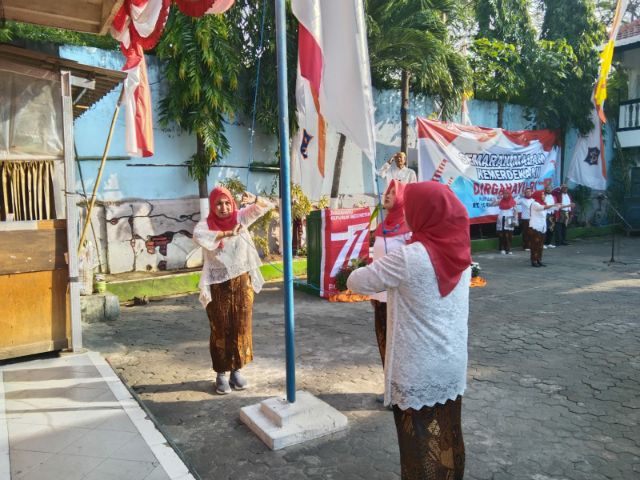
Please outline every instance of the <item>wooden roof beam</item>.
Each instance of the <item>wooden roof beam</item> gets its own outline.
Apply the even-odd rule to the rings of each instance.
[[[96,34],[103,34],[107,32],[116,13],[122,4],[124,0],[30,0],[26,2],[22,0],[3,0],[5,18],[16,21]]]
[[[125,0],[103,0],[102,7],[102,16],[100,29],[98,33],[100,35],[105,35],[109,30],[112,24],[114,18],[116,14],[121,7]]]

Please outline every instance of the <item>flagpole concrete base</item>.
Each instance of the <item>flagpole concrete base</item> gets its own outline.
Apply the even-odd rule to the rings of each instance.
[[[272,450],[278,450],[288,446],[301,443],[333,433],[347,428],[347,417],[326,403],[305,391],[296,391],[296,403],[288,403],[285,397],[273,397],[256,404],[241,408],[240,420],[245,424]]]

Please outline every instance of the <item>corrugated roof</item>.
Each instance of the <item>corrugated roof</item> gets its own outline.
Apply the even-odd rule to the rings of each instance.
[[[640,19],[635,20],[635,21],[622,25],[619,30],[617,35],[616,40],[620,40],[630,38],[636,36],[640,36]]]
[[[73,76],[95,82],[95,89],[85,89],[74,85],[72,89],[74,119],[78,118],[89,108],[112,90],[127,77],[124,72],[86,65],[70,60],[6,44],[0,44],[0,56],[25,64],[57,72],[61,70],[69,70]]]

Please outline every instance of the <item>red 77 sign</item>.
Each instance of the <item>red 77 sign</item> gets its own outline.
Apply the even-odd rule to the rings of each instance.
[[[322,297],[327,297],[338,292],[335,285],[335,278],[341,268],[349,263],[352,259],[363,258],[368,258],[369,252],[369,223],[370,209],[365,208],[325,210],[322,213],[322,224],[323,230],[322,234],[323,244],[320,285]]]

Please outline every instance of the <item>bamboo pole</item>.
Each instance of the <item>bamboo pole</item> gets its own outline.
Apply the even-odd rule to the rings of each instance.
[[[15,165],[12,165],[11,172],[12,186],[13,186],[12,190],[15,216],[14,217],[15,220],[21,220],[21,211],[19,198],[20,190],[19,183],[20,185],[19,178],[19,173],[15,167]]]
[[[27,210],[27,220],[33,220],[33,199],[32,178],[32,169],[30,164],[26,163],[24,166],[26,171],[27,195],[27,199],[26,199],[28,207]]]
[[[33,220],[39,220],[37,207],[38,199],[38,193],[39,195],[38,186],[38,162],[31,163],[32,183],[32,198]]]
[[[42,195],[43,185],[42,181],[43,181],[44,168],[42,162],[37,162],[37,183],[36,187],[37,195],[36,201],[37,205],[37,215],[39,220],[43,220],[43,215],[42,202],[43,200]]]
[[[79,156],[77,152],[77,147],[74,142],[74,152],[83,195],[85,207],[86,207],[88,211],[88,199],[84,180],[82,170],[81,164]],[[98,267],[99,273],[103,273],[103,267],[101,261],[101,255],[100,255],[98,239],[92,219],[88,216],[88,221],[89,221],[96,248],[98,263]]]
[[[97,192],[106,162],[111,142],[116,121],[118,115],[124,92],[124,89],[122,89],[114,111],[101,162],[95,182],[85,221],[78,244],[78,252],[80,252],[86,236],[87,229],[91,222],[90,221],[93,208],[95,204]]]
[[[7,183],[7,168],[5,163],[0,164],[0,168],[2,171],[1,175],[2,177],[2,183],[3,195],[5,212],[5,221],[9,213],[9,207],[8,190],[9,186]]]
[[[22,206],[22,220],[28,220],[28,204],[27,200],[26,177],[26,171],[25,166],[22,162],[18,162],[18,165],[20,173],[20,178]]]
[[[50,169],[51,163],[47,161],[44,166],[45,173],[44,180],[44,195],[45,209],[46,219],[51,219],[50,208],[50,182],[51,173]]]
[[[11,164],[7,164],[8,173],[10,177],[11,187],[11,191],[12,209],[14,216],[14,220],[19,220],[19,206],[16,200],[17,186],[16,176],[14,169]]]

